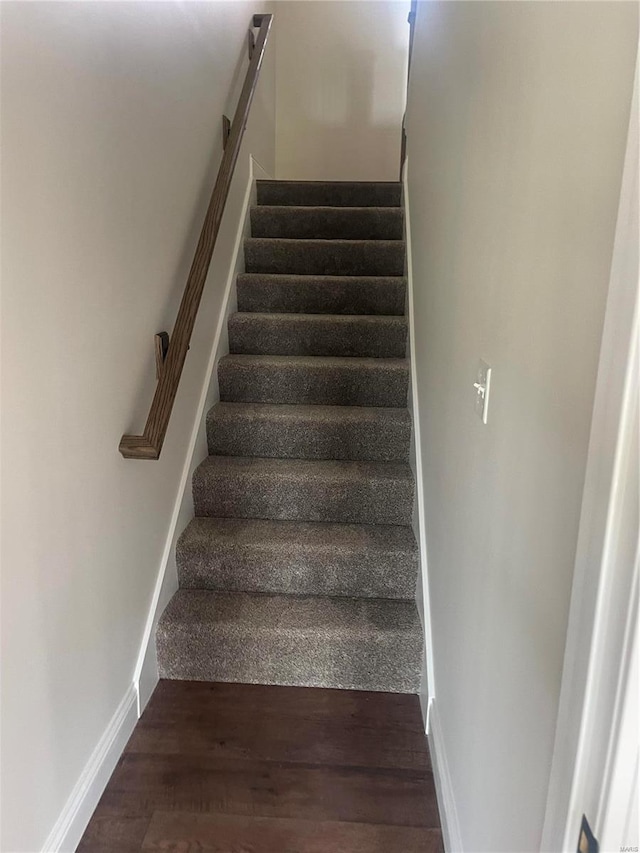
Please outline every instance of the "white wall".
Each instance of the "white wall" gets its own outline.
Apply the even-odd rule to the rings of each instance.
[[[630,105],[637,38],[636,4],[424,2],[419,7],[408,101],[408,144],[416,350],[435,670],[435,710],[439,732],[438,764],[449,787],[451,835],[468,851],[531,851],[539,849],[557,713],[572,575],[596,375]],[[475,416],[473,383],[479,357],[494,367],[488,426]]]
[[[270,172],[274,169],[274,62],[266,64],[202,306],[160,462],[124,461],[116,449],[122,432],[141,431],[154,388],[153,333],[171,328],[221,154],[221,112],[232,113],[246,65],[246,31],[256,5],[252,3],[2,3],[2,691],[2,850],[20,853],[40,850],[97,743],[130,686],[202,390],[249,165],[249,149]]]
[[[398,180],[400,164],[400,134],[405,102],[409,29],[407,19],[410,3],[405,0],[279,0],[275,5],[277,50],[277,177],[284,179],[317,180]]]

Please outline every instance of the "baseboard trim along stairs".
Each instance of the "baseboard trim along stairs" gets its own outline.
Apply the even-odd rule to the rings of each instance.
[[[244,240],[245,269],[237,278],[237,310],[228,320],[229,354],[218,362],[220,401],[206,415],[208,455],[192,474],[195,517],[180,536],[176,551],[179,587],[157,623],[156,646],[160,677],[415,693],[419,691],[424,639],[414,597],[420,556],[411,525],[416,485],[409,464],[411,425],[409,414],[404,226],[400,183],[295,182],[258,180],[257,203],[250,210],[251,236]]]
[[[135,727],[138,718],[134,685],[132,683],[127,689],[118,707],[99,740],[42,848],[42,853],[71,853],[75,850],[126,745]]]

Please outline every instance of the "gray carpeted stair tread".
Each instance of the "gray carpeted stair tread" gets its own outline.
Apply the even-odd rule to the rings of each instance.
[[[396,358],[402,358],[406,355],[407,323],[404,317],[392,316],[360,315],[248,313],[238,313],[231,314],[228,323],[230,353],[235,354],[313,355]]]
[[[329,240],[257,238],[247,238],[244,243],[245,271],[251,273],[278,273],[282,274],[404,276],[405,243],[399,240]]]
[[[406,408],[363,407],[219,402],[208,412],[206,422],[209,453],[213,455],[321,459],[383,461],[408,461],[411,426],[410,414]]]
[[[402,198],[402,185],[398,182],[332,182],[257,180],[257,201],[259,205],[273,205],[375,207],[400,207]]]
[[[409,363],[406,359],[344,358],[325,356],[228,355],[220,360],[218,370],[221,401],[362,406],[402,407],[407,405]]]
[[[326,239],[399,240],[403,239],[403,212],[401,207],[341,207],[319,206],[271,206],[263,205],[250,208],[251,233],[253,237]]]
[[[193,496],[196,516],[255,518],[371,524],[411,524],[415,482],[408,464],[395,462],[366,462],[209,456],[196,469],[193,476]]]
[[[414,600],[418,568],[418,548],[411,528],[397,525],[366,525],[205,517],[193,519],[178,541],[176,556],[180,587],[185,588],[201,588],[228,591],[387,598]]]
[[[264,312],[285,313],[373,315],[404,315],[405,307],[406,279],[400,276],[346,276],[282,275],[263,273],[242,273],[237,278],[238,310],[242,312]]]
[[[413,693],[418,692],[422,651],[422,635],[419,619],[414,602],[374,599],[228,593],[181,589],[175,594],[159,621],[156,640],[160,677],[165,678],[260,683]]]
[[[409,462],[411,423],[407,405],[408,381],[404,220],[400,182],[331,182],[257,181],[257,203],[250,211],[252,235],[244,241],[245,271],[237,277],[238,311],[228,319],[230,353],[218,362],[220,401],[206,414],[209,455],[192,474],[195,517],[181,535],[176,548],[179,588],[160,618],[156,634],[160,677],[404,692],[418,692],[423,652],[421,624],[414,601],[420,554],[411,527],[415,488]]]

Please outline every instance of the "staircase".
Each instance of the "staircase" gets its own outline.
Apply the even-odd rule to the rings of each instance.
[[[257,182],[257,205],[251,209],[251,237],[245,241],[245,272],[237,277],[238,311],[229,320],[230,354],[219,362],[220,401],[206,417],[209,455],[193,474],[195,516],[178,541],[179,589],[160,618],[156,638],[160,676],[166,678],[313,686],[411,693],[418,691],[423,639],[414,600],[419,552],[410,526],[415,488],[408,464],[411,423],[406,406],[409,374],[406,345],[403,221],[400,183]]]

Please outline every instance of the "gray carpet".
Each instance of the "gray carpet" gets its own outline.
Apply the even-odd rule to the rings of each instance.
[[[285,355],[331,355],[336,356],[402,358],[406,350],[407,329],[405,317],[285,313],[238,313],[231,315],[228,324],[230,353]]]
[[[421,635],[413,601],[362,598],[247,594],[181,589],[172,599],[158,627],[157,644],[163,677],[174,678],[324,687],[395,692],[415,692],[420,660]]]
[[[397,525],[363,525],[325,522],[283,521],[210,517],[196,517],[187,527],[179,539],[176,557],[181,588],[186,588],[307,595],[413,599],[418,561],[417,545],[409,527]]]
[[[365,461],[407,461],[409,448],[411,424],[408,410],[403,408],[245,403],[220,402],[211,409],[207,416],[208,447],[210,455]]]
[[[238,310],[242,312],[272,312],[279,313],[375,315],[404,315],[405,303],[406,278],[398,276],[391,277],[377,276],[343,276],[297,275],[242,273],[237,280]]]
[[[403,241],[393,240],[349,240],[259,238],[248,238],[245,242],[245,269],[250,273],[292,274],[346,276],[402,276],[404,272],[405,245]]]
[[[219,363],[218,374],[221,400],[227,402],[247,402],[285,404],[314,404],[348,406],[406,407],[410,366],[406,359],[384,359],[376,358],[245,355],[226,355]]]
[[[401,240],[403,236],[403,213],[400,207],[386,207],[270,206],[255,206],[251,211],[251,228],[253,237],[328,239],[354,240],[393,239]]]
[[[257,197],[258,205],[296,206],[357,207],[400,207],[401,203],[402,190],[400,182],[334,182],[312,181],[267,181],[257,181]]]
[[[423,638],[414,600],[419,554],[411,528],[415,484],[408,464],[411,427],[407,404],[408,381],[405,258],[400,184],[257,181],[257,206],[251,209],[252,236],[245,241],[245,272],[238,277],[238,310],[229,320],[230,353],[217,365],[221,400],[207,415],[208,456],[193,473],[195,517],[180,537],[176,555],[180,587],[160,619],[156,637],[160,677],[403,692],[418,692]]]

